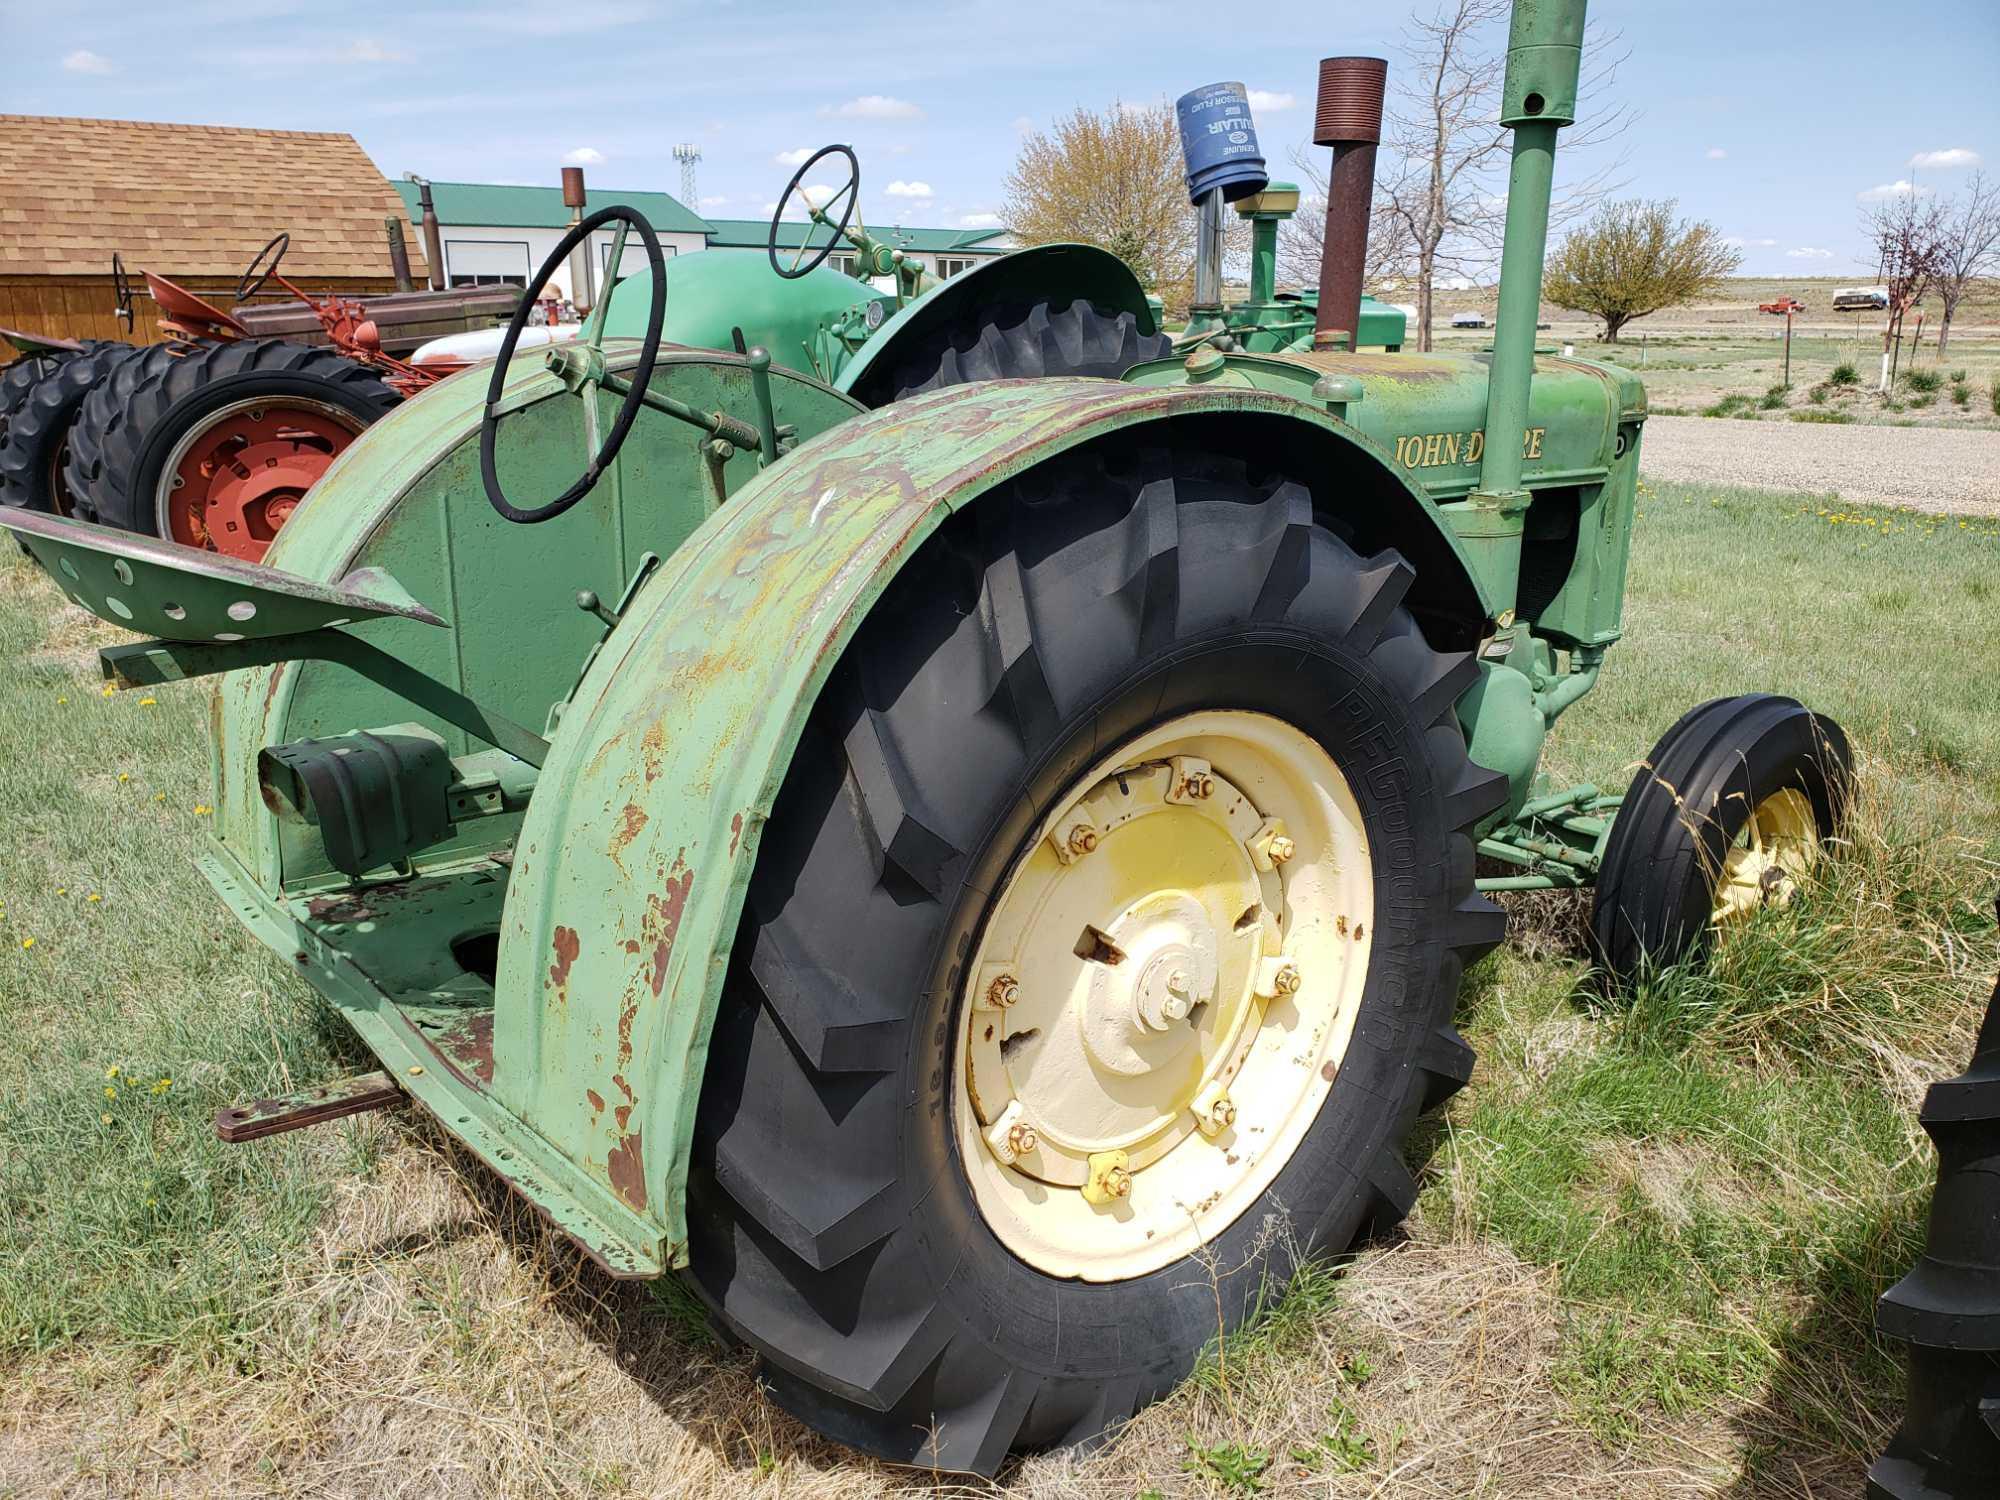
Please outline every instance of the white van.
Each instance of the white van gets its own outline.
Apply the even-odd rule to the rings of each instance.
[[[1886,290],[1880,287],[1856,287],[1836,290],[1831,303],[1834,311],[1886,310],[1890,304]]]

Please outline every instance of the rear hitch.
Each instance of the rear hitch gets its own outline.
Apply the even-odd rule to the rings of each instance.
[[[257,1099],[216,1112],[215,1131],[224,1142],[235,1143],[250,1141],[404,1103],[408,1097],[392,1075],[384,1071],[374,1071],[325,1086],[282,1096]]]

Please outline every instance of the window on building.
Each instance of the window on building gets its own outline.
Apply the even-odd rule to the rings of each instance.
[[[620,264],[620,282],[647,267],[648,259],[642,240],[634,233],[628,235],[625,251]],[[608,274],[612,244],[611,237],[599,238],[599,274]],[[672,257],[677,254],[677,246],[664,243],[661,248],[664,257]]]
[[[451,274],[450,287],[461,288],[506,285],[525,288],[527,281],[526,277],[507,274]]]
[[[829,256],[827,264],[837,271],[850,276],[854,273],[858,258],[854,255],[842,254]]]
[[[948,279],[970,269],[976,262],[971,258],[941,256],[936,258],[937,276],[941,279]]]

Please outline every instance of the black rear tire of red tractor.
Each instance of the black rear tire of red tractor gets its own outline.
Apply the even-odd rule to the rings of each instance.
[[[1697,956],[1710,941],[1717,871],[1757,805],[1787,788],[1804,795],[1821,845],[1839,836],[1851,789],[1853,756],[1838,723],[1778,694],[1751,694],[1710,701],[1693,708],[1663,735],[1636,774],[1613,821],[1593,899],[1590,935],[1594,955],[1612,982],[1623,985],[1647,972]]]
[[[0,506],[68,516],[73,512],[63,478],[70,432],[91,390],[113,370],[139,353],[134,347],[112,341],[88,341],[82,350],[29,355],[10,364],[0,376]]]
[[[157,491],[169,456],[188,433],[225,408],[256,397],[279,409],[287,399],[335,408],[365,429],[402,400],[377,372],[330,349],[261,338],[218,344],[178,357],[148,362],[119,405],[111,392],[102,403],[92,400],[85,414],[90,426],[72,441],[71,489],[85,498],[99,522],[146,535],[167,535],[160,520]]]
[[[1090,376],[1115,379],[1136,364],[1171,354],[1172,338],[1164,333],[1143,334],[1134,312],[1103,310],[1080,298],[1058,308],[1045,300],[984,308],[977,326],[950,325],[900,351],[892,367],[879,377],[871,370],[854,394],[873,406],[935,389],[984,380],[1070,376]]]
[[[157,344],[138,348],[132,358],[120,362],[89,391],[72,423],[63,479],[77,519],[104,524],[93,497],[97,480],[104,470],[106,443],[122,430],[133,392],[145,381],[160,373],[177,356],[172,346]]]
[[[1505,780],[1471,763],[1453,705],[1476,671],[1470,654],[1434,652],[1401,602],[1414,574],[1397,553],[1357,556],[1294,481],[1201,442],[1139,434],[1050,461],[944,524],[875,606],[817,701],[764,835],[704,1077],[689,1186],[690,1278],[728,1335],[754,1346],[776,1400],[824,1433],[886,1459],[991,1475],[1011,1452],[1095,1440],[1185,1377],[1223,1318],[1232,1330],[1294,1270],[1293,1253],[1338,1254],[1407,1213],[1417,1190],[1401,1149],[1414,1120],[1468,1080],[1473,1056],[1451,1023],[1462,968],[1502,939],[1504,916],[1475,891],[1472,826],[1504,799]],[[1376,940],[1341,1077],[1262,1197],[1209,1241],[1219,1280],[1186,1260],[1115,1282],[1056,1279],[1010,1253],[977,1208],[952,1131],[956,972],[1046,801],[1085,766],[1147,728],[1204,707],[1276,716],[1302,730],[1334,757],[1358,795],[1374,864]]]

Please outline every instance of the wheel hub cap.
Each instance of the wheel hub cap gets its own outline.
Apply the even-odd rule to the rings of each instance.
[[[1721,928],[1741,924],[1766,905],[1786,905],[1795,895],[1801,879],[1819,854],[1817,823],[1809,800],[1794,787],[1777,791],[1756,804],[1742,831],[1725,854],[1712,909],[1711,923]]]
[[[1321,748],[1277,719],[1242,713],[1204,713],[1170,721],[1087,773],[1054,808],[993,902],[961,1005],[954,1102],[961,1150],[979,1207],[1010,1249],[1049,1273],[1102,1281],[1136,1275],[1185,1255],[1244,1211],[1287,1160],[1329,1091],[1365,980],[1373,888],[1358,809],[1339,771]]]

